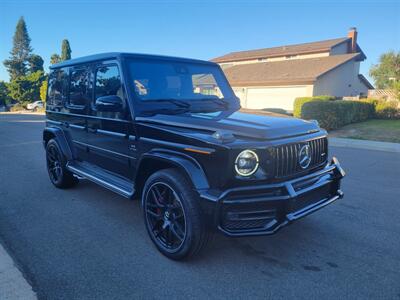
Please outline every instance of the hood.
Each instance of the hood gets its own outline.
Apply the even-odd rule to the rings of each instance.
[[[264,112],[257,114],[252,113],[219,111],[210,113],[189,113],[178,115],[159,114],[149,117],[138,117],[135,119],[139,122],[150,123],[184,128],[194,130],[204,130],[208,131],[212,134],[217,131],[225,133],[230,133],[236,136],[270,140],[275,139],[284,138],[312,133],[321,130],[315,122],[303,120],[277,114]]]

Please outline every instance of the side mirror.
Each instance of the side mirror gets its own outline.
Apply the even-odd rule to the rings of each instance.
[[[98,111],[109,112],[118,112],[122,111],[123,106],[122,104],[122,100],[119,96],[113,95],[109,95],[111,96],[104,96],[97,98],[95,102],[95,106]]]

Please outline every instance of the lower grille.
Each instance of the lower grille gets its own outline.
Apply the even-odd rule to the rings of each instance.
[[[327,159],[327,138],[325,137],[304,142],[292,144],[282,145],[274,148],[275,164],[275,177],[284,177],[292,175],[305,170],[300,167],[299,162],[299,152],[301,148],[305,145],[309,145],[310,149],[311,161],[309,165],[306,169],[310,169],[311,168],[321,164]]]
[[[332,196],[331,193],[331,185],[328,184],[320,188],[314,190],[298,197],[295,200],[292,206],[291,212],[295,212],[315,203],[324,199],[327,199]]]
[[[259,204],[254,206],[247,204],[241,204],[239,205],[224,205],[222,212],[222,227],[228,230],[258,229],[265,228],[272,222],[275,223],[277,216],[277,208],[269,208],[265,207],[265,204]]]

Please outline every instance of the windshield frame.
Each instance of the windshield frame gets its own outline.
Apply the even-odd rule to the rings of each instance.
[[[226,107],[224,108],[211,99],[176,99],[179,101],[190,103],[190,107],[184,112],[197,112],[203,110],[211,111],[232,110],[236,110],[240,108],[240,104],[239,100],[232,89],[225,75],[219,65],[215,63],[206,61],[194,60],[182,58],[158,57],[145,57],[127,56],[123,58],[124,72],[126,75],[125,87],[128,93],[130,98],[134,105],[135,115],[139,115],[146,114],[146,111],[153,111],[159,108],[165,113],[169,109],[176,111],[177,106],[169,101],[165,101],[165,104],[161,98],[160,101],[154,100],[143,100],[137,97],[134,87],[134,76],[131,72],[130,63],[131,61],[170,62],[175,62],[180,64],[201,65],[207,65],[214,68],[219,72],[219,79],[224,86],[225,90],[229,94],[229,97],[218,98],[218,101],[222,101],[227,103]],[[155,107],[155,102],[158,105]]]

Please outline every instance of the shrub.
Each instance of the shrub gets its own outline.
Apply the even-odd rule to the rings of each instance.
[[[314,119],[318,121],[321,127],[329,130],[336,129],[348,124],[358,122],[364,121],[372,117],[374,113],[374,108],[373,104],[363,101],[330,101],[321,100],[317,101],[305,102],[301,110],[301,118],[308,119]]]
[[[10,107],[10,112],[14,112],[23,111],[25,110],[24,104],[20,103],[18,103]]]
[[[377,118],[384,119],[393,119],[400,118],[400,110],[398,106],[398,102],[396,101],[389,101],[381,100],[376,103],[375,108],[375,115]]]
[[[337,99],[333,96],[327,96],[321,95],[323,96],[305,97],[300,97],[295,99],[294,104],[293,113],[294,117],[296,117],[300,118],[302,114],[302,108],[304,104],[313,101],[331,101]]]

